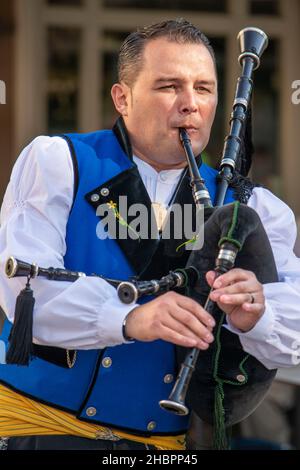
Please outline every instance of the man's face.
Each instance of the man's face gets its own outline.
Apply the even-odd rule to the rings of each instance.
[[[131,88],[124,84],[119,85],[123,95],[121,108],[115,103],[118,110],[123,116],[131,141],[134,154],[138,156],[154,166],[157,170],[184,166],[186,162],[183,150],[179,138],[179,127],[185,127],[190,136],[194,153],[198,154],[204,149],[208,142],[217,104],[217,81],[213,61],[208,50],[201,44],[180,44],[169,41],[165,38],[158,38],[148,42],[144,51],[143,67]]]

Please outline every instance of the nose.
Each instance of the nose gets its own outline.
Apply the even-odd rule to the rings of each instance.
[[[197,106],[197,102],[196,98],[195,91],[193,88],[192,90],[188,90],[182,91],[180,104],[179,105],[179,110],[181,114],[185,115],[190,114],[197,111],[198,107]]]

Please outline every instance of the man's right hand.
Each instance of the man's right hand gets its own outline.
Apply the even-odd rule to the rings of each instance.
[[[196,347],[202,350],[207,349],[209,345],[214,339],[211,332],[215,324],[213,317],[204,310],[202,306],[192,299],[171,291],[162,295],[147,303],[135,308],[128,314],[126,324],[126,335],[140,341],[152,341],[160,339],[185,347]]]

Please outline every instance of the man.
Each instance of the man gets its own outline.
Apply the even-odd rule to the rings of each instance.
[[[106,238],[102,236],[97,211],[101,203],[108,204],[120,225],[124,224],[118,211],[119,197],[126,195],[128,204],[143,203],[150,209],[152,204],[192,203],[185,157],[179,138],[179,127],[187,128],[195,155],[199,155],[208,142],[217,104],[217,79],[213,52],[205,36],[196,28],[184,20],[164,22],[144,28],[128,37],[122,45],[119,60],[119,83],[112,86],[112,98],[121,118],[112,131],[62,137],[39,137],[23,150],[14,168],[2,207],[0,248],[2,268],[9,255],[45,267],[52,266],[99,274],[109,278],[126,279],[136,274],[145,279],[160,277],[171,269],[184,266],[189,254],[188,250],[175,251],[173,241]],[[190,418],[172,415],[159,408],[158,401],[168,397],[176,376],[174,345],[207,349],[214,340],[213,331],[215,320],[195,301],[179,293],[169,292],[140,305],[121,305],[114,288],[101,278],[88,276],[73,283],[49,281],[39,278],[31,281],[36,300],[33,318],[34,357],[28,366],[0,365],[2,401],[7,402],[1,413],[10,416],[5,428],[0,428],[0,435],[29,437],[13,437],[8,441],[11,449],[145,448],[149,447],[181,449]],[[260,214],[271,242],[280,276],[281,283],[261,285],[254,273],[235,268],[215,281],[213,272],[207,273],[207,282],[215,287],[212,298],[228,316],[228,328],[238,335],[245,351],[255,356],[269,369],[292,365],[300,329],[298,310],[300,295],[298,262],[292,251],[296,231],[293,216],[289,208],[266,190],[256,187],[247,203]],[[3,335],[7,339],[13,318],[16,297],[24,285],[24,278],[6,279],[1,269],[1,305],[8,318]],[[201,174],[209,181],[211,194],[216,189],[216,172],[202,163]],[[31,417],[23,416],[22,405]],[[17,421],[19,432],[13,425]]]

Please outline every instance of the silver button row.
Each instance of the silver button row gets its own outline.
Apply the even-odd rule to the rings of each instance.
[[[92,417],[96,415],[97,413],[97,409],[94,407],[90,407],[86,409],[86,415],[90,417]],[[147,430],[149,431],[153,431],[155,429],[157,425],[155,421],[150,421],[147,426]]]
[[[111,367],[112,363],[112,359],[109,357],[104,357],[102,361],[102,366],[106,368],[107,368]],[[175,377],[171,374],[168,374],[164,376],[164,383],[168,384],[173,382],[174,378]]]
[[[104,357],[102,361],[102,366],[106,368],[109,368],[112,364],[112,359],[109,357]],[[90,407],[86,409],[86,415],[90,417],[96,416],[97,410],[95,407]],[[164,378],[164,383],[169,384],[167,383],[171,383],[174,379],[174,376],[171,374],[167,374]],[[147,426],[147,430],[149,431],[153,431],[156,427],[157,425],[155,421],[150,421]],[[244,381],[238,378],[236,378],[240,381]],[[237,376],[240,377],[242,376]]]
[[[92,194],[90,198],[92,202],[96,202],[99,201],[100,197],[99,194],[95,193],[93,194]],[[109,189],[107,188],[103,188],[100,190],[100,194],[105,197],[109,195]]]

